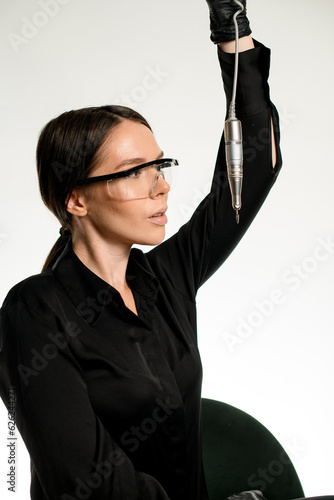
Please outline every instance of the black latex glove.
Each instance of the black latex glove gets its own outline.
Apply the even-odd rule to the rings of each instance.
[[[255,490],[251,490],[253,491],[247,491],[236,494],[228,497],[226,500],[266,500],[264,496],[262,495],[261,491]]]
[[[235,29],[233,19],[234,13],[240,9],[240,6],[235,3],[234,0],[206,0],[209,6],[210,18],[211,39],[215,44],[222,42],[235,40]],[[238,0],[243,4],[244,9],[237,17],[237,21],[239,32],[239,38],[251,34],[251,31],[248,19],[246,15],[246,0]]]

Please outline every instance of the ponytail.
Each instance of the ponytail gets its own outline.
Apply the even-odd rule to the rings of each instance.
[[[59,232],[60,234],[59,238],[57,240],[48,255],[42,269],[42,272],[49,268],[53,266],[56,261],[61,254],[69,240],[70,240],[72,236],[70,230],[64,227],[61,227]]]

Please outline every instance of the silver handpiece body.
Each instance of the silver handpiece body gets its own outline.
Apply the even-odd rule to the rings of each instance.
[[[234,117],[232,118],[228,118],[225,122],[225,149],[228,177],[232,198],[232,204],[233,208],[236,212],[236,221],[239,222],[239,211],[241,208],[241,198],[243,175],[243,159],[242,134],[241,121]]]

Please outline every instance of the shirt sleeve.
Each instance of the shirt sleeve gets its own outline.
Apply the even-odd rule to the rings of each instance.
[[[74,323],[67,325],[65,336],[63,326],[56,323],[60,321],[49,311],[41,309],[38,313],[21,300],[6,302],[1,310],[0,319],[1,340],[0,345],[0,395],[7,406],[8,390],[15,391],[15,417],[17,427],[24,441],[31,458],[32,481],[31,486],[32,498],[40,500],[71,500],[79,498],[88,498],[92,500],[168,500],[168,496],[163,487],[152,476],[135,470],[130,458],[114,441],[95,414],[90,403],[82,370],[71,351],[71,340],[80,333]]]
[[[270,59],[270,50],[260,43],[254,40],[255,48],[239,54],[239,66],[236,105],[236,115],[242,124],[244,159],[244,169],[242,196],[242,207],[240,211],[240,223],[236,225],[235,212],[232,207],[225,157],[225,141],[223,133],[219,148],[210,192],[200,204],[189,221],[173,236],[147,254],[158,277],[171,280],[176,290],[193,300],[199,287],[219,268],[236,246],[250,225],[263,203],[276,179],[282,163],[279,145],[279,120],[277,111],[270,99],[268,82]],[[228,109],[231,100],[234,68],[234,54],[225,53],[218,48],[218,56],[222,74]],[[272,165],[272,144],[271,123],[273,123],[277,159],[276,165]]]

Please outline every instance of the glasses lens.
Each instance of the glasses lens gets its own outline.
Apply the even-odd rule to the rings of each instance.
[[[173,171],[175,171],[175,165],[178,164],[174,161],[167,161],[163,163],[150,165],[133,171],[127,176],[107,181],[109,195],[114,199],[125,200],[148,198],[152,195],[157,188],[157,185],[161,185],[161,182],[166,181],[171,188],[174,178]]]
[[[156,191],[158,183],[161,186],[161,180],[168,184],[171,190],[175,180],[175,167],[174,163],[170,162],[166,162],[155,167],[156,173],[153,182],[151,186],[150,197]]]

